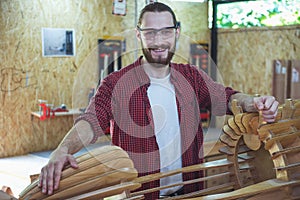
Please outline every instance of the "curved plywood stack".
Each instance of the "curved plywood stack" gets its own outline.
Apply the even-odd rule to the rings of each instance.
[[[42,193],[40,188],[37,185],[39,180],[35,181],[26,188],[20,195],[20,200],[35,199],[64,199],[73,198],[76,196],[95,191],[112,186],[118,185],[122,190],[121,192],[108,190],[105,193],[90,195],[90,200],[93,195],[95,199],[99,199],[104,195],[116,195],[121,193],[125,190],[132,190],[141,186],[138,184],[122,184],[137,177],[137,172],[133,165],[133,163],[126,152],[120,148],[115,146],[106,146],[95,149],[77,158],[79,169],[74,169],[70,167],[66,168],[62,173],[62,177],[60,182],[59,189],[55,191],[53,195],[49,196]]]

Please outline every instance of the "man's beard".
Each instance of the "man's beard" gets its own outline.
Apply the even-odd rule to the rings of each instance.
[[[144,54],[145,58],[147,61],[149,63],[156,66],[164,66],[170,64],[171,61],[174,55],[175,48],[175,44],[174,47],[171,49],[168,48],[170,47],[166,45],[158,46],[153,46],[149,48],[144,48],[144,46],[142,42],[141,42],[143,54]],[[160,56],[157,58],[153,58],[151,54],[151,50],[154,49],[159,49],[157,48],[168,49],[168,53],[166,58],[164,58],[161,56]]]

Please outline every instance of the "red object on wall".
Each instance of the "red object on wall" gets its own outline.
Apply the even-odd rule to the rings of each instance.
[[[40,117],[41,120],[44,120],[49,118],[53,118],[55,116],[55,112],[51,110],[52,109],[45,104],[46,103],[43,103],[39,104],[41,107],[42,111],[42,115]]]

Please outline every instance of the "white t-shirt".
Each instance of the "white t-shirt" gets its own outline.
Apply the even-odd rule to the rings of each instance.
[[[148,96],[152,110],[154,123],[156,139],[159,147],[160,153],[160,158],[161,172],[169,171],[175,169],[182,168],[181,155],[181,139],[180,130],[177,107],[176,102],[175,90],[173,86],[170,81],[170,73],[167,77],[160,79],[154,78],[150,78],[151,83],[148,89]],[[160,185],[163,186],[180,182],[182,182],[182,174],[178,174],[173,176],[164,178],[160,180]],[[160,191],[160,195],[167,195],[175,192],[183,186],[178,186],[171,188],[165,189]]]

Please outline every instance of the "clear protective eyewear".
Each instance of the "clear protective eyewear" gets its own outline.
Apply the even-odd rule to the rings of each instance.
[[[177,23],[175,26],[168,27],[164,27],[160,29],[147,28],[143,29],[138,26],[137,27],[138,30],[143,34],[145,38],[149,40],[153,40],[157,35],[159,33],[162,38],[165,39],[166,39],[174,35],[174,30],[178,28],[178,27]]]

